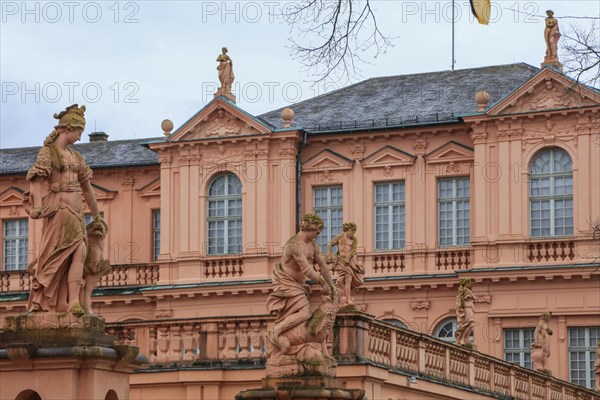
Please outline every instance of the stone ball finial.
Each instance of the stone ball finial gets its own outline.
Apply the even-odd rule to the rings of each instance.
[[[479,92],[478,90],[475,96],[475,101],[477,105],[478,109],[479,113],[480,112],[484,111],[489,101],[490,96],[488,92],[484,90],[480,90]]]
[[[168,119],[166,119],[162,121],[161,126],[162,131],[163,129],[163,133],[165,136],[169,136],[174,127],[174,125],[172,121]]]
[[[283,121],[283,128],[287,128],[291,127],[291,124],[295,115],[294,111],[290,108],[284,108],[281,113],[281,117]]]

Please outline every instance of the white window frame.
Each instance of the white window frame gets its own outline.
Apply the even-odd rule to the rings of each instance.
[[[10,219],[4,221],[2,228],[3,230],[3,266],[4,271],[13,271],[26,270],[28,267],[28,219]],[[8,262],[7,257],[8,257],[7,250],[10,242],[14,242],[15,256],[15,263]],[[7,229],[10,224],[16,224],[15,228],[16,230],[16,235],[7,236]],[[23,258],[19,253],[19,248],[24,245],[26,250]],[[25,222],[25,232],[22,232],[22,222]]]
[[[569,154],[564,150],[560,148],[549,148],[538,153],[531,161],[529,175],[529,213],[530,235],[533,238],[562,237],[572,236],[574,228],[573,203],[573,179],[572,160]],[[550,205],[549,212],[550,210],[550,231],[549,235],[544,235],[541,231],[545,228],[539,228],[540,234],[534,234],[533,229],[533,202],[549,201]],[[571,226],[566,225],[562,228],[566,231],[571,231],[556,235],[556,210],[555,201],[560,200],[566,201],[570,199],[572,206],[570,210],[571,214]],[[571,161],[571,170],[567,172],[554,172],[554,160],[556,152],[564,153]],[[535,161],[546,153],[550,154],[550,173],[541,173],[533,174],[532,169]],[[549,195],[542,195],[532,196],[532,180],[549,178]],[[558,178],[571,178],[571,194],[555,194],[556,190],[555,180]]]
[[[460,176],[462,177],[444,178],[438,179],[438,242],[440,247],[467,246],[470,244],[470,237],[471,231],[470,226],[471,222],[470,215],[470,196],[471,192],[470,183],[470,177]],[[452,216],[451,220],[452,226],[452,234],[451,243],[442,243],[441,220],[442,204],[452,204]],[[461,236],[461,242],[458,241],[458,203],[466,203],[468,207],[467,220],[467,227],[469,231],[469,235],[465,238]],[[452,197],[444,198],[440,198],[441,186],[442,182],[452,182]],[[459,180],[467,182],[469,190],[469,196],[457,196],[457,183]]]
[[[152,260],[156,262],[160,254],[160,220],[161,214],[160,209],[153,209],[152,212]]]
[[[584,376],[585,383],[584,387],[591,389],[593,389],[595,384],[595,377],[594,366],[596,355],[596,342],[600,337],[600,327],[569,327],[568,330],[569,375],[569,382],[580,385],[579,378],[577,382],[573,376],[572,362],[574,362],[573,357],[574,353],[583,353],[585,367],[585,378]],[[584,336],[585,346],[571,346],[571,339],[572,335],[575,330],[583,330]],[[591,338],[591,329],[598,330],[596,340]]]
[[[434,331],[433,336],[441,340],[451,343],[455,343],[456,339],[455,335],[457,327],[457,319],[453,317],[442,320],[440,323],[438,323]],[[451,336],[449,337],[445,336],[440,338],[441,331],[446,328],[446,326],[451,323]]]
[[[525,343],[525,338],[527,334],[530,334],[530,342],[533,343],[534,328],[508,328],[503,330],[504,360],[521,366],[527,368],[532,368],[531,355],[531,344],[527,347]],[[508,348],[506,344],[507,340],[507,332],[518,333],[518,347]],[[514,355],[518,355],[518,362],[508,360],[509,354]],[[527,361],[527,355],[529,355],[528,359]]]
[[[317,242],[320,246],[322,252],[326,251],[328,243],[338,234],[342,232],[343,220],[343,185],[333,185],[331,186],[325,186],[313,187],[313,212],[321,217],[324,225],[322,232],[317,238]],[[317,191],[325,190],[327,194],[326,201],[327,205],[316,206]],[[341,196],[341,203],[333,205],[332,202],[332,189],[340,190]],[[340,215],[342,215],[339,225],[333,225],[332,220],[333,220],[332,213],[334,211],[339,211]]]
[[[242,184],[240,179],[233,173],[225,173],[217,176],[213,179],[208,186],[207,201],[207,231],[208,245],[207,254],[211,256],[216,255],[239,254],[242,252],[242,238],[240,235],[240,243],[230,243],[232,238],[228,235],[229,229],[229,225],[234,222],[243,223],[242,212],[243,214],[242,193]],[[211,231],[210,227],[212,222],[220,222],[223,221],[224,237],[223,252],[221,252],[211,246]],[[225,191],[224,195],[211,196],[210,191],[214,183],[219,179],[225,177],[225,183],[224,185]],[[224,201],[224,216],[210,216],[211,202],[217,202]],[[229,202],[239,200],[242,210],[240,215],[229,216]],[[240,184],[240,189],[239,193],[229,193],[229,179],[235,178]]]
[[[379,251],[403,249],[405,246],[405,220],[406,216],[405,201],[405,191],[406,187],[404,181],[392,181],[390,182],[375,182],[373,189],[374,205],[374,236],[375,250]],[[378,209],[382,207],[387,207],[388,211],[387,231],[388,235],[387,245],[384,247],[380,247],[380,242],[376,239],[379,232],[377,223]],[[393,225],[394,207],[399,207],[400,213],[404,218],[398,231],[394,231]],[[377,202],[377,187],[387,187],[389,201]],[[402,198],[395,202],[392,197],[393,189],[393,185],[400,185],[401,187]],[[399,233],[399,239],[394,240],[394,234]],[[399,246],[394,246],[395,240],[400,242]]]

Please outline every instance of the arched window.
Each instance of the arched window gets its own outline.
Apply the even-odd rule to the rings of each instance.
[[[456,341],[455,334],[457,326],[457,322],[456,318],[449,318],[439,323],[434,331],[434,336],[439,339],[453,343]]]
[[[210,185],[208,192],[208,254],[212,255],[241,253],[242,249],[242,184],[238,177],[233,174],[230,173],[217,176]]]
[[[455,343],[456,339],[455,334],[457,327],[457,319],[453,317],[444,320],[438,324],[434,331],[434,335],[433,336],[439,339],[453,343]],[[473,331],[471,331],[469,338],[469,342],[473,342]]]
[[[567,236],[573,234],[573,193],[572,160],[565,150],[553,148],[542,151],[532,160],[530,168],[530,217],[531,237],[537,237]]]
[[[386,318],[381,320],[383,321],[393,325],[406,329],[410,329],[405,323],[395,318]]]

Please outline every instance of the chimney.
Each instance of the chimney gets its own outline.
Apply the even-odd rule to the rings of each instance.
[[[109,135],[104,132],[93,132],[89,134],[89,141],[90,143],[95,142],[107,142],[108,140]]]

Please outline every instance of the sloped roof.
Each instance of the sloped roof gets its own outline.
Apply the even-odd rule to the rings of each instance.
[[[143,144],[153,140],[157,140],[157,138],[148,138],[144,139],[137,139],[75,144],[72,147],[83,155],[88,165],[93,168],[127,167],[149,165],[158,165],[158,154],[146,148]],[[17,174],[27,172],[35,160],[40,147],[34,147],[3,149],[0,149],[0,175]]]
[[[401,126],[403,121],[432,122],[457,120],[456,116],[478,112],[474,98],[477,91],[486,90],[490,95],[490,104],[494,103],[520,86],[541,70],[524,63],[513,64],[467,69],[374,78],[313,98],[288,106],[296,112],[293,125],[314,132],[331,130],[336,126],[343,128],[351,127],[353,121],[374,120],[396,120]],[[258,116],[279,128],[282,124],[280,114],[282,108]]]

